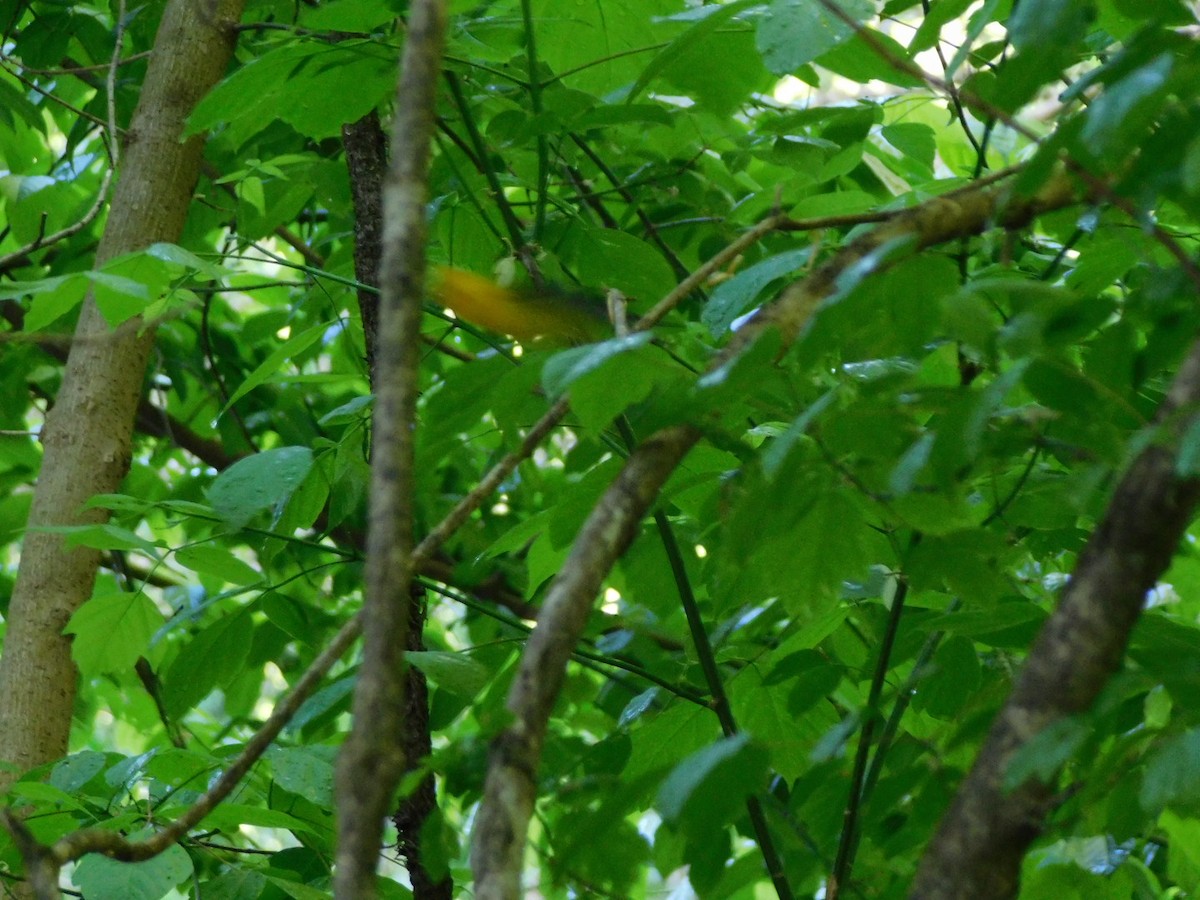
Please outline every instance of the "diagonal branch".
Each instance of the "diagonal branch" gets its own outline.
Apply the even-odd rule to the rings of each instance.
[[[472,858],[476,896],[482,900],[516,900],[520,895],[520,876],[525,837],[536,797],[537,773],[543,741],[571,651],[579,639],[602,580],[628,546],[667,477],[702,435],[692,426],[671,426],[651,436],[629,456],[624,468],[597,503],[576,538],[571,553],[551,585],[507,702],[515,721],[493,741],[483,799],[475,825]],[[712,370],[731,364],[771,327],[780,331],[786,344],[800,336],[822,301],[836,294],[840,277],[852,267],[878,272],[926,247],[976,233],[993,226],[1020,227],[1039,213],[1074,203],[1078,193],[1067,178],[1056,175],[1036,196],[1014,198],[1005,188],[986,188],[937,198],[903,212],[884,225],[850,243],[808,278],[789,287],[777,300],[746,324],[713,363]]]
[[[1006,771],[1016,752],[1050,724],[1088,709],[1121,662],[1130,634],[1142,610],[1146,594],[1167,567],[1200,499],[1200,480],[1181,477],[1177,470],[1179,436],[1196,422],[1200,404],[1200,345],[1197,341],[1184,362],[1157,417],[1164,439],[1145,449],[1130,466],[1115,491],[1104,516],[1082,552],[1059,605],[1035,642],[1012,694],[996,719],[975,763],[922,860],[911,896],[931,900],[955,898],[1004,898],[1016,895],[1021,858],[1039,833],[1051,804],[1053,784],[1031,779],[1013,790],[1005,790]]]

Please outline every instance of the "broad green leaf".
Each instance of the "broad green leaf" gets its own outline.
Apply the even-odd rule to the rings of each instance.
[[[719,284],[710,297],[702,312],[702,320],[709,328],[714,337],[720,336],[729,328],[732,322],[744,313],[754,304],[765,287],[773,281],[792,274],[805,264],[811,253],[811,247],[782,253],[759,262],[738,273],[732,278]]]
[[[626,102],[632,102],[663,70],[695,48],[707,36],[744,11],[762,5],[762,0],[734,0],[730,3],[699,9],[703,16],[677,36],[644,67],[626,97]]]
[[[1098,836],[1091,838],[1075,838],[1060,842],[1049,850],[1036,866],[1030,866],[1022,877],[1020,897],[1024,900],[1124,900],[1140,893],[1130,874],[1132,866],[1123,864],[1128,854],[1112,845],[1111,838]],[[1058,862],[1064,857],[1070,862]]]
[[[850,25],[826,9],[823,5],[802,0],[772,0],[768,10],[759,20],[757,38],[758,48],[768,69],[777,74],[786,74],[816,59],[854,34]],[[874,15],[875,9],[872,0],[839,0],[839,7],[850,17],[861,23]]]
[[[182,846],[174,845],[152,859],[136,863],[120,862],[98,854],[88,854],[77,864],[71,875],[72,881],[87,897],[97,900],[160,900],[178,885],[193,876],[192,860]]]
[[[1081,36],[1084,27],[1093,14],[1094,3],[1089,0],[1042,0],[1038,4],[1027,6],[1017,3],[1006,23],[1009,39],[1017,50],[1024,52],[1039,52],[1047,50],[1058,50],[1061,45],[1069,44]]]
[[[809,753],[823,732],[835,722],[835,716],[829,708],[823,709],[815,702],[800,716],[795,715],[794,704],[807,702],[805,695],[820,690],[832,680],[835,686],[841,675],[828,662],[823,673],[810,672],[802,685],[799,680],[770,683],[757,668],[742,672],[729,686],[730,701],[734,716],[740,727],[753,736],[756,745],[767,753],[770,770],[790,780],[799,777],[810,765]]]
[[[941,643],[931,661],[931,672],[921,680],[914,699],[914,707],[938,718],[949,719],[957,715],[979,688],[981,681],[981,666],[973,642],[961,637],[953,637]]]
[[[134,532],[115,524],[106,523],[97,525],[67,526],[42,526],[37,530],[66,535],[68,547],[84,546],[96,549],[113,550],[141,551],[151,556],[156,556],[157,547],[161,545],[147,540]]]
[[[85,677],[130,670],[139,656],[147,652],[150,639],[165,620],[153,601],[143,593],[115,593],[95,596],[77,610],[64,629],[64,633],[75,635],[72,644],[72,658]]]
[[[220,766],[218,760],[209,754],[177,748],[161,748],[145,761],[139,776],[154,779],[177,788],[189,788],[200,790],[206,783],[207,777]]]
[[[260,596],[259,605],[272,623],[293,638],[309,644],[313,643],[317,629],[309,618],[307,608],[289,595],[274,591],[268,591]]]
[[[693,833],[720,826],[741,804],[745,797],[761,788],[766,775],[766,753],[755,745],[747,734],[743,733],[722,740],[690,755],[678,764],[660,786],[656,805],[666,822],[676,825],[686,832]]]
[[[1175,63],[1170,55],[1163,54],[1110,86],[1089,106],[1080,138],[1088,149],[1098,157],[1135,145],[1142,139],[1144,130],[1156,112],[1158,103],[1167,86]]]
[[[343,424],[358,420],[361,416],[364,410],[369,408],[374,402],[374,395],[365,395],[349,400],[327,413],[318,421],[322,425]]]
[[[215,688],[228,684],[240,672],[250,650],[254,629],[250,614],[244,609],[231,614],[223,616],[190,638],[165,673],[163,680],[163,702],[172,716],[180,716],[205,697]]]
[[[634,86],[633,93],[638,93],[652,81],[661,78],[718,115],[729,115],[744,104],[747,94],[766,87],[770,78],[755,48],[752,21],[757,11],[760,15],[764,0],[738,0],[733,3],[696,8],[673,19],[695,23],[677,37],[643,70]],[[714,58],[722,62],[718,67],[711,64]]]
[[[466,654],[437,651],[407,651],[405,657],[411,665],[422,671],[431,683],[452,693],[465,697],[475,697],[482,691],[492,675],[486,667]]]
[[[570,261],[582,282],[589,285],[620,290],[630,299],[638,301],[647,306],[659,300],[675,287],[676,280],[670,266],[659,252],[646,242],[623,231],[585,227],[575,227],[560,251],[565,259]]]
[[[221,411],[222,415],[230,409],[240,398],[278,374],[284,363],[303,353],[324,336],[328,329],[327,323],[320,323],[290,338],[283,344],[275,349],[243,382],[234,392]]]
[[[318,6],[301,10],[301,21],[305,26],[320,30],[352,32],[367,32],[380,26],[392,24],[395,20],[397,13],[395,5],[384,0],[328,0]]]
[[[318,691],[305,702],[289,723],[287,731],[291,734],[298,734],[309,723],[320,718],[343,704],[347,704],[355,686],[357,676],[341,678],[328,686]]]
[[[83,217],[92,201],[81,186],[76,183],[47,180],[24,179],[15,201],[7,204],[7,221],[14,237],[23,244],[29,244],[43,236],[71,226]]]
[[[572,408],[583,426],[596,434],[610,424],[619,413],[659,393],[660,400],[657,406],[668,418],[681,413],[680,399],[686,390],[687,375],[661,351],[646,347],[612,358],[597,369],[584,375],[574,382],[570,389]],[[619,389],[613,390],[614,382],[619,382]]]
[[[323,745],[306,747],[273,747],[267,754],[275,780],[283,789],[308,799],[322,808],[332,808],[333,800],[334,765],[337,748]]]
[[[83,302],[90,283],[85,272],[80,274],[49,278],[31,282],[16,282],[0,287],[0,297],[18,297],[31,294],[29,310],[24,320],[25,329],[32,332],[41,330]]]
[[[1156,747],[1148,756],[1139,799],[1144,810],[1155,815],[1168,807],[1179,813],[1193,814],[1200,809],[1200,730],[1191,729],[1186,732],[1169,737]]]
[[[534,18],[536,43],[541,60],[559,75],[570,72],[566,82],[568,86],[599,95],[626,87],[635,80],[647,57],[638,58],[638,51],[647,52],[663,41],[663,35],[678,30],[663,22],[664,18],[678,11],[678,4],[669,0],[587,0],[567,6],[548,0],[536,0],[531,5]]]
[[[984,609],[970,609],[948,614],[937,615],[926,621],[923,626],[930,631],[944,630],[969,637],[978,642],[993,647],[1024,647],[1031,640],[1047,617],[1046,613],[1033,603],[1021,600],[1012,600]]]
[[[386,96],[394,80],[395,61],[383,45],[368,41],[346,41],[338,45],[290,43],[248,62],[210,92],[193,111],[188,126],[191,133],[201,132],[223,122],[229,123],[228,133],[237,144],[252,136],[259,121],[278,116],[307,137],[322,138],[337,134],[342,124],[362,118]]]
[[[644,717],[640,720],[642,724],[631,731],[632,751],[625,768],[625,777],[633,781],[653,773],[664,773],[676,766],[682,756],[707,745],[718,737],[720,731],[709,711],[687,704],[678,704],[651,718]]]
[[[295,833],[312,833],[315,825],[278,810],[244,804],[226,802],[219,805],[204,821],[208,826],[235,831],[242,825],[289,830]]]
[[[176,552],[174,556],[177,563],[195,572],[216,577],[229,584],[247,585],[256,583],[264,578],[261,573],[226,549],[209,544],[182,548]]]
[[[220,474],[206,491],[207,496],[217,514],[236,530],[245,527],[254,516],[266,510],[274,510],[276,517],[307,475],[313,464],[313,453],[306,447],[285,447],[266,451],[238,461]]]
[[[274,877],[266,879],[274,886],[294,900],[328,900],[331,893],[327,890],[320,890],[309,885],[285,879]]]
[[[641,332],[582,347],[556,353],[542,369],[542,386],[550,397],[557,397],[567,390],[574,382],[617,357],[648,344],[653,337],[649,332]]]
[[[907,122],[899,122],[894,124],[883,126],[880,133],[886,141],[905,155],[913,159],[924,167],[932,169],[936,147],[936,133],[930,126],[921,123]]]
[[[242,869],[234,868],[221,873],[205,883],[205,900],[258,900],[262,895],[267,882],[266,876],[262,872],[252,869]]]
[[[72,754],[55,765],[49,780],[52,785],[68,793],[78,795],[83,787],[101,772],[108,768],[109,759],[106,754],[89,750]]]
[[[109,326],[114,327],[144,312],[149,304],[158,295],[151,286],[136,278],[125,277],[107,272],[94,272],[89,274],[93,289],[93,297]]]
[[[799,201],[790,211],[791,216],[800,220],[832,216],[846,216],[864,213],[878,205],[878,198],[871,194],[861,191],[832,191],[826,193],[816,194]],[[830,160],[821,170],[817,180],[824,181],[838,177],[857,165],[861,157],[862,149],[860,145],[854,145],[845,152]]]
[[[867,29],[866,37],[856,34],[825,52],[817,61],[820,66],[860,84],[866,84],[873,80],[903,87],[922,88],[925,84],[919,77],[894,64],[891,60],[905,60],[907,55],[905,48],[889,35],[873,29]]]
[[[1196,884],[1200,879],[1200,820],[1194,817],[1177,814],[1174,810],[1168,809],[1162,811],[1158,818],[1158,823],[1170,841],[1171,850],[1167,871],[1168,877],[1177,882],[1187,884]]]

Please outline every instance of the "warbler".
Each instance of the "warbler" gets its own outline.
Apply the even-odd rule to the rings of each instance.
[[[508,335],[523,343],[539,342],[562,345],[582,344],[600,340],[611,335],[613,329],[601,312],[602,307],[586,298],[564,292],[505,287],[484,276],[453,267],[437,266],[432,273],[430,293],[439,303],[453,311],[457,317],[493,332]]]

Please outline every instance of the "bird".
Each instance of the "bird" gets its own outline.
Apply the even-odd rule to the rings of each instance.
[[[519,342],[569,346],[602,340],[612,335],[612,327],[603,313],[603,306],[589,298],[550,288],[506,287],[483,275],[450,266],[435,266],[432,273],[430,295],[459,318],[492,332],[510,336]]]

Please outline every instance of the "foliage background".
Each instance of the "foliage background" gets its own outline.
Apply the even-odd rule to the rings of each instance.
[[[420,576],[428,611],[424,650],[408,658],[428,679],[439,812],[426,826],[426,867],[468,890],[467,847],[491,738],[509,722],[503,703],[540,597],[626,452],[617,417],[635,441],[670,423],[692,422],[706,435],[668,482],[659,507],[683,553],[673,561],[653,520],[611,574],[553,714],[525,877],[548,895],[759,897],[771,889],[743,798],[757,796],[792,892],[815,897],[835,872],[843,892],[900,896],[1124,467],[1155,436],[1153,413],[1197,329],[1194,265],[1200,155],[1193,11],[1180,2],[845,2],[866,36],[814,3],[453,3],[430,184],[430,260],[524,281],[528,262],[549,281],[593,294],[616,288],[642,313],[687,274],[773,211],[822,226],[773,230],[685,302],[645,341],[576,349],[520,348],[427,308],[418,436],[417,533],[437,522],[562,394],[572,414],[447,543]],[[104,181],[108,64],[120,20],[124,47],[111,98],[117,123],[130,121],[162,4],[1,3],[0,135],[4,340],[0,353],[0,529],[17,542],[40,461],[35,429],[58,385],[71,322],[88,287],[113,326],[139,314],[160,323],[133,463],[109,523],[70,536],[106,552],[95,594],[70,623],[81,679],[70,756],[17,779],[9,795],[46,843],[89,824],[136,834],[186,809],[360,603],[371,404],[353,261],[355,226],[341,128],[391,104],[405,4],[250,2],[229,76],[197,108],[188,127],[210,133],[185,237],[92,270],[101,214],[59,241],[43,238],[85,217]],[[1021,896],[1166,896],[1200,882],[1196,717],[1200,570],[1190,534],[1133,636],[1128,662],[1092,708],[1039,737],[1013,765],[1060,788],[1047,830],[1027,860]],[[357,662],[350,654],[309,700],[243,786],[178,847],[135,868],[93,854],[69,874],[85,895],[158,898],[173,889],[220,897],[326,896],[333,850],[333,758],[346,731]],[[1032,194],[1062,158],[1107,187],[1025,229],[988,231],[881,267],[853,266],[791,348],[765,342],[720,376],[699,377],[740,317],[809,272],[880,217],[1018,164],[1014,191]],[[738,734],[722,734],[680,591],[694,592]],[[1179,475],[1197,473],[1196,428],[1180,443]],[[389,867],[380,893],[405,897],[405,875]],[[0,567],[0,597],[12,593],[15,548]],[[932,86],[895,62],[914,59],[937,77]],[[9,873],[22,871],[13,843],[0,846]]]

